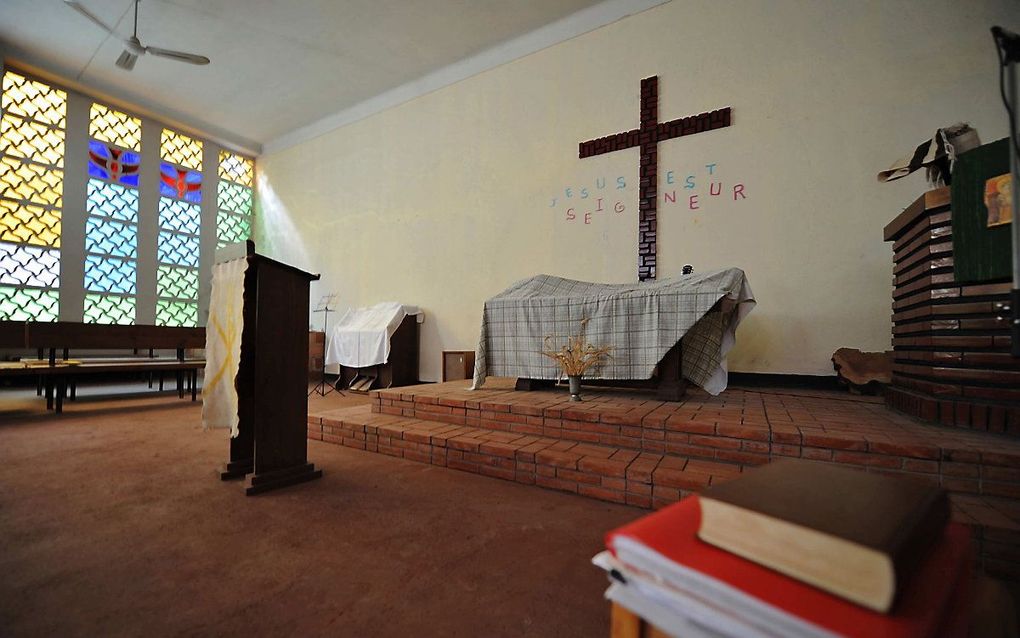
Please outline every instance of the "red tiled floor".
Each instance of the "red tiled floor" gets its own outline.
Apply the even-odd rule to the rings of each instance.
[[[710,485],[737,477],[744,469],[787,456],[827,461],[939,483],[952,493],[954,517],[972,525],[981,560],[1003,573],[1020,574],[1016,548],[1020,543],[1020,440],[998,434],[931,425],[887,409],[880,398],[854,396],[838,392],[731,388],[715,398],[695,389],[681,402],[665,403],[638,392],[585,388],[582,403],[572,403],[564,389],[515,393],[512,380],[490,379],[482,390],[470,391],[466,381],[408,387],[372,393],[373,405],[313,413],[309,420],[309,437],[515,481],[643,507],[663,506]]]

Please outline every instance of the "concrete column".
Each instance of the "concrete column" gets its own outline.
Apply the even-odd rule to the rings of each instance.
[[[138,242],[137,298],[136,322],[141,325],[151,325],[155,323],[157,270],[158,266],[157,250],[159,227],[158,212],[160,173],[160,142],[163,127],[160,123],[149,118],[142,118],[142,138],[139,189]]]
[[[61,240],[60,290],[59,317],[61,321],[79,322],[83,321],[84,303],[84,279],[85,233],[87,215],[88,149],[88,139],[91,99],[70,90],[67,94],[67,108],[65,124],[65,144],[61,222]]]

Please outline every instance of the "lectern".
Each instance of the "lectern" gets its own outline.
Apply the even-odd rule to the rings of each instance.
[[[238,435],[230,440],[230,458],[220,475],[223,480],[247,478],[245,492],[249,495],[319,478],[323,473],[307,461],[308,332],[309,283],[320,277],[255,253],[254,241],[246,243],[247,269],[244,274],[243,317],[239,365],[235,381],[238,398]]]

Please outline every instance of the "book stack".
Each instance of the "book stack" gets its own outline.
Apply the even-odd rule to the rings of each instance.
[[[607,549],[592,560],[611,576],[607,598],[631,610],[664,633],[678,638],[731,636],[794,637],[866,636],[916,637],[965,635],[968,617],[966,594],[970,576],[970,544],[968,528],[948,521],[949,507],[945,493],[937,487],[818,463],[785,460],[748,472],[741,478],[713,488],[608,533]]]

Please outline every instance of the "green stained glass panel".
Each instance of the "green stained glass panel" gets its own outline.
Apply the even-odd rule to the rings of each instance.
[[[197,302],[190,302],[159,300],[157,301],[156,316],[156,324],[166,326],[179,326],[192,327],[197,325],[198,313],[198,306]]]
[[[20,289],[4,286],[0,288],[0,320],[29,321],[56,321],[58,317],[58,291],[54,290]]]
[[[164,265],[159,265],[157,276],[157,294],[161,297],[170,297],[182,299],[196,299],[198,295],[199,282],[197,269]]]
[[[217,215],[218,248],[228,244],[244,241],[251,237],[251,220],[249,216],[235,215],[225,211],[220,210]]]
[[[135,320],[135,308],[136,302],[134,297],[126,296],[95,294],[87,294],[85,298],[84,317],[84,323],[117,324],[133,324]]]
[[[244,215],[250,215],[252,211],[253,192],[252,189],[225,181],[220,181],[218,189],[218,208],[228,210],[232,212]]]

